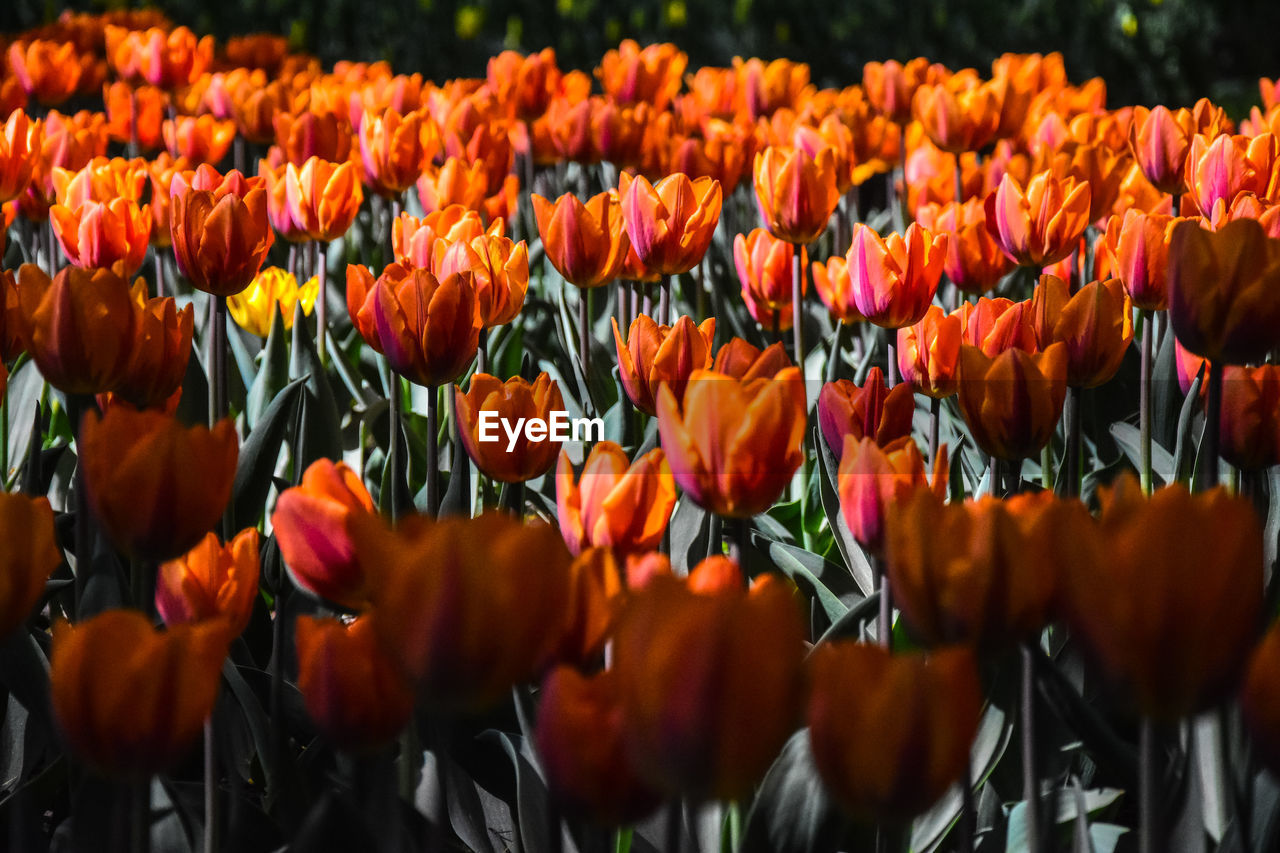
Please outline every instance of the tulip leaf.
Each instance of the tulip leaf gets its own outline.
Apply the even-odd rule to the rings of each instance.
[[[854,538],[841,511],[836,487],[838,466],[833,453],[821,436],[816,426],[814,432],[814,442],[820,453],[819,474],[819,493],[823,510],[836,545],[858,589],[865,595],[870,595],[874,589],[873,571],[867,556]]]
[[[671,568],[679,574],[686,574],[707,555],[711,525],[709,514],[685,495],[678,503],[669,523]]]
[[[1152,376],[1152,408],[1151,413],[1153,434],[1165,447],[1175,442],[1176,428],[1180,422],[1179,414],[1183,400],[1177,373],[1175,351],[1175,336],[1166,328],[1158,349],[1153,353]]]
[[[246,422],[250,430],[255,428],[267,407],[279,392],[289,382],[289,356],[287,347],[282,312],[276,304],[268,336],[263,350],[261,367],[252,382],[245,408]]]
[[[1128,786],[1136,786],[1138,767],[1136,750],[1133,745],[1120,737],[1096,709],[1085,700],[1055,663],[1042,653],[1032,656],[1036,664],[1036,682],[1048,707],[1079,736],[1099,764],[1112,767]]]
[[[1142,464],[1140,431],[1138,427],[1127,422],[1120,421],[1111,424],[1110,433],[1124,454],[1135,468],[1140,469]],[[1152,473],[1165,484],[1172,482],[1174,477],[1174,458],[1166,449],[1153,440],[1151,448]]]
[[[811,590],[831,622],[836,622],[851,608],[842,600],[841,595],[857,594],[852,579],[838,567],[818,556],[795,546],[765,539],[768,543],[768,554],[774,565],[800,586]]]
[[[996,704],[988,703],[970,749],[970,767],[967,777],[974,780],[974,792],[980,792],[1008,747],[1013,731],[1013,724]],[[931,853],[940,848],[958,822],[963,804],[959,786],[955,785],[927,812],[916,819],[912,825],[911,848],[919,853]]]
[[[16,476],[34,443],[37,449],[40,445],[36,425],[40,404],[46,386],[43,378],[33,360],[22,358],[9,377],[4,394],[5,416],[7,420],[7,457],[9,470],[0,473],[3,479],[0,485],[7,486],[12,478]]]
[[[839,639],[859,636],[864,623],[873,621],[878,617],[880,593],[877,591],[864,598],[852,607],[842,616],[833,622],[821,636],[814,647]]]
[[[439,515],[442,519],[451,516],[469,518],[471,514],[471,460],[458,439],[452,442],[452,460],[446,488],[441,503]]]
[[[533,757],[528,751],[525,739],[520,736],[490,729],[480,734],[477,740],[499,745],[512,764],[516,785],[515,808],[518,823],[520,848],[533,853],[555,849],[568,849],[564,844],[572,839],[562,838],[560,846],[552,847],[552,833],[548,819],[550,815],[549,798],[547,787]]]
[[[1189,482],[1192,475],[1192,464],[1193,456],[1190,449],[1193,445],[1192,428],[1195,412],[1198,406],[1200,389],[1204,380],[1204,373],[1203,369],[1192,381],[1178,417],[1175,448],[1173,456],[1174,464],[1174,471],[1177,481],[1185,483]]]
[[[233,488],[232,509],[232,530],[256,523],[263,513],[277,459],[288,428],[294,423],[307,377],[303,376],[292,381],[277,394],[265,411],[257,427],[250,432],[241,447]]]
[[[1268,588],[1274,575],[1278,553],[1280,549],[1280,500],[1273,498],[1269,503],[1265,527],[1264,540],[1265,570],[1264,583]],[[1274,496],[1280,495],[1280,468],[1274,467],[1267,471],[1268,494]]]
[[[207,372],[203,363],[203,353],[193,340],[182,384],[182,390],[176,414],[179,420],[186,424],[207,424],[209,416],[208,396],[209,388]]]
[[[740,853],[809,853],[813,851],[847,849],[871,849],[860,845],[845,845],[852,829],[831,800],[813,762],[807,728],[792,735],[767,773],[746,817]]]
[[[250,687],[240,672],[239,668],[227,659],[222,666],[222,678],[242,714],[247,727],[262,770],[268,798],[274,797],[276,792],[271,742],[271,727],[269,719],[258,697]]]
[[[244,411],[247,403],[247,389],[251,386],[256,371],[253,354],[250,353],[245,341],[245,336],[256,338],[243,330],[228,318],[227,338],[232,361],[238,370],[227,372],[227,388],[228,402],[232,411]]]
[[[301,435],[295,435],[293,448],[296,465],[304,469],[318,458],[340,459],[342,450],[339,410],[326,372],[317,354],[300,302],[295,308],[289,375],[291,379],[305,377],[305,415]]]

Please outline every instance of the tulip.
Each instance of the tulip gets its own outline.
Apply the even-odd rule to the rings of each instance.
[[[614,650],[621,697],[623,736],[642,776],[669,794],[718,799],[737,799],[752,791],[798,724],[802,712],[804,628],[792,586],[775,576],[763,576],[749,592],[740,587],[703,594],[694,592],[674,578],[656,577],[634,595],[616,634]]]
[[[889,390],[879,366],[871,368],[861,388],[849,380],[838,380],[824,384],[818,398],[818,420],[824,439],[839,461],[847,435],[859,440],[869,437],[882,446],[911,433],[914,410],[914,398],[910,384],[900,384]]]
[[[525,242],[514,243],[506,237],[492,233],[450,243],[444,252],[433,257],[433,270],[439,278],[455,272],[470,272],[475,283],[484,329],[512,322],[524,305],[529,276],[527,247]]]
[[[511,105],[517,117],[526,122],[536,118],[546,111],[548,104],[561,85],[561,71],[557,68],[555,50],[549,47],[526,56],[511,50],[505,50],[488,60],[486,72],[487,83],[500,102]]]
[[[108,25],[105,30],[106,50],[108,59],[121,78],[132,81],[143,81],[163,89],[176,89],[194,82],[204,73],[212,60],[214,40],[210,35],[199,40],[189,28],[182,26],[170,30],[154,27],[142,31]]]
[[[152,227],[149,207],[127,198],[115,198],[106,202],[85,201],[73,209],[56,203],[50,210],[50,218],[53,229],[65,255],[74,266],[90,269],[110,268],[124,278],[136,273],[146,254]]]
[[[1060,416],[1065,397],[1069,352],[1065,344],[1054,343],[1041,353],[1031,354],[1019,349],[1009,349],[993,359],[974,346],[962,345],[960,354],[959,403],[965,422],[978,446],[987,453],[1000,459],[1016,460],[1034,455],[1050,440]]]
[[[435,152],[436,130],[429,117],[423,112],[411,112],[403,116],[393,108],[388,108],[381,116],[367,115],[359,127],[358,138],[365,185],[376,193],[388,198],[399,198],[417,180],[425,163]]]
[[[1183,219],[1162,214],[1128,210],[1122,217],[1114,216],[1108,221],[1102,243],[1112,266],[1112,273],[1121,280],[1136,308],[1148,311],[1164,310],[1168,307],[1167,276],[1169,245],[1173,228]]]
[[[408,723],[412,715],[414,700],[413,692],[375,632],[374,616],[363,616],[350,623],[301,615],[296,622],[295,637],[298,659],[298,687],[309,716],[326,739],[342,750],[359,753],[373,752],[387,746]]]
[[[634,40],[626,39],[621,42],[618,48],[607,52],[594,72],[605,92],[620,103],[646,102],[659,112],[665,110],[672,99],[680,90],[685,69],[688,63],[688,56],[669,43],[648,45],[642,49]]]
[[[459,387],[455,392],[458,431],[464,447],[482,473],[500,482],[521,483],[545,474],[555,462],[563,442],[547,435],[541,440],[531,440],[527,431],[521,428],[527,420],[541,420],[551,425],[553,412],[563,412],[564,404],[558,385],[543,372],[531,383],[518,376],[504,382],[483,372],[472,375],[470,390],[465,395]],[[514,440],[501,429],[500,424],[510,424],[518,431]]]
[[[16,493],[0,493],[0,530],[8,544],[0,558],[0,640],[6,639],[27,620],[45,592],[47,579],[63,560],[57,544],[53,513],[46,497],[33,498]]]
[[[180,392],[191,353],[194,319],[194,308],[190,303],[179,312],[172,297],[148,299],[138,307],[136,333],[129,361],[122,380],[112,390],[113,395],[141,409],[163,406]]]
[[[771,146],[756,154],[753,167],[755,195],[762,218],[769,232],[779,239],[797,245],[805,245],[817,239],[825,229],[839,199],[837,169],[834,150],[825,146],[812,157],[802,149],[782,149]]]
[[[403,518],[394,532],[372,516],[356,516],[352,529],[362,564],[370,575],[375,630],[389,653],[414,683],[426,707],[436,712],[476,712],[510,696],[512,687],[535,677],[561,647],[572,616],[570,557],[554,527],[525,523],[505,513],[489,513],[473,519],[451,518],[437,522],[420,516]],[[537,555],[536,565],[530,563],[530,555]]]
[[[215,620],[225,620],[231,638],[239,636],[248,626],[258,591],[259,575],[259,535],[256,528],[246,528],[223,546],[214,532],[207,533],[201,542],[182,557],[163,563],[159,568],[156,580],[155,606],[167,626]]]
[[[983,203],[979,198],[970,198],[962,204],[951,203],[944,205],[931,204],[923,205],[916,213],[917,222],[932,234],[947,234],[946,253],[943,263],[943,272],[956,287],[966,293],[980,293],[993,289],[1013,267],[986,226],[986,215]]]
[[[137,323],[136,310],[125,281],[108,269],[85,270],[75,267],[64,267],[52,280],[34,264],[24,264],[19,270],[17,279],[25,341],[38,368],[48,382],[66,393],[91,395],[116,389],[124,379],[131,360]]]
[[[810,266],[814,284],[820,298],[826,306],[834,319],[844,323],[854,323],[866,320],[858,310],[850,276],[847,258],[835,254],[824,263],[816,261]]]
[[[566,280],[578,287],[585,288],[597,287],[618,278],[631,245],[624,223],[623,211],[615,194],[607,192],[594,196],[584,204],[571,194],[563,195],[553,203],[537,194],[531,196],[540,234],[548,259]]]
[[[1267,237],[1256,220],[1233,220],[1216,232],[1208,232],[1193,222],[1180,223],[1173,230],[1169,248],[1169,320],[1179,342],[1191,353],[1226,364],[1258,362],[1280,343],[1280,302],[1273,298],[1280,285],[1280,240]]]
[[[1074,388],[1097,387],[1115,375],[1134,336],[1131,304],[1121,282],[1117,279],[1091,282],[1072,295],[1066,282],[1055,276],[1041,276],[1029,306],[1040,350],[1044,350],[1057,341],[1067,346],[1067,385]]]
[[[59,42],[43,39],[34,39],[30,41],[20,40],[9,44],[7,53],[8,65],[24,91],[46,105],[55,106],[64,102],[76,92],[80,82],[81,68],[78,61],[76,45],[72,42]]]
[[[428,270],[393,264],[386,268],[367,298],[377,340],[369,340],[376,350],[386,355],[393,370],[413,382],[430,387],[450,383],[463,373],[476,353],[482,324],[472,273],[454,273],[440,280]]]
[[[875,555],[883,551],[885,520],[890,508],[921,488],[931,490],[941,499],[946,494],[948,475],[945,449],[935,457],[932,484],[928,478],[924,459],[911,436],[899,437],[882,447],[871,437],[856,438],[852,435],[845,435],[836,482],[842,515],[856,541]]]
[[[577,555],[588,547],[608,547],[625,554],[655,549],[660,543],[676,501],[675,482],[663,448],[655,448],[633,462],[629,461],[624,451],[613,442],[603,441],[593,447],[577,479],[567,453],[561,452],[556,473],[556,498],[561,534],[570,551]]]
[[[548,675],[542,685],[535,732],[537,750],[552,795],[567,814],[586,817],[605,825],[632,824],[657,810],[662,800],[661,793],[641,777],[626,748],[619,679],[615,670],[606,670],[589,678],[566,666],[559,666]],[[582,738],[582,732],[591,732],[591,738]]]
[[[745,381],[760,378],[772,378],[780,371],[792,365],[781,342],[776,342],[761,350],[742,338],[735,337],[717,351],[712,367],[712,372]]]
[[[1241,712],[1251,743],[1258,751],[1265,765],[1274,771],[1280,764],[1280,695],[1274,675],[1280,667],[1280,630],[1273,624],[1253,651],[1247,667],[1240,693]]]
[[[956,393],[958,368],[963,324],[958,315],[948,315],[938,306],[932,304],[917,324],[900,328],[897,334],[897,353],[899,372],[904,383],[908,383],[914,390],[936,400],[944,399]]]
[[[846,257],[854,300],[859,312],[875,325],[893,329],[913,325],[922,319],[935,295],[946,252],[947,238],[943,233],[935,236],[914,223],[907,228],[905,238],[894,233],[886,241],[864,224],[855,224],[851,246]]]
[[[606,547],[588,547],[575,557],[570,567],[572,594],[570,625],[555,659],[591,668],[601,659],[607,644],[612,638],[619,618],[625,608],[628,592],[628,583],[623,567],[613,549]],[[628,562],[635,555],[627,555]]]
[[[868,62],[863,66],[862,85],[865,96],[875,110],[898,124],[905,124],[911,119],[911,102],[916,89],[926,81],[930,62],[921,56],[902,64],[893,59],[885,62]]]
[[[210,166],[201,166],[192,177],[182,174],[174,176],[171,188],[171,230],[175,260],[180,270],[196,288],[217,296],[230,296],[246,288],[257,274],[274,239],[267,214],[267,197],[263,179],[259,177],[246,178],[234,169],[223,178]]]
[[[162,133],[165,147],[169,154],[191,163],[215,165],[225,158],[236,136],[236,127],[233,121],[220,121],[209,115],[197,116],[182,116],[162,122]]]
[[[1063,259],[1076,250],[1080,238],[1089,222],[1090,194],[1089,185],[1071,178],[1059,179],[1048,172],[1041,172],[1032,177],[1024,192],[1018,181],[1006,174],[1001,180],[996,192],[988,196],[985,204],[986,226],[1007,256],[1016,263],[1024,266],[1043,267]]]
[[[835,642],[817,646],[809,662],[811,689],[807,714],[809,742],[817,769],[827,790],[849,813],[863,821],[907,821],[928,809],[966,770],[982,709],[982,690],[976,663],[970,650],[957,648],[941,650],[930,655],[892,654],[877,647],[847,642]]]
[[[348,162],[350,158],[353,135],[346,119],[331,113],[318,113],[308,110],[295,115],[279,109],[273,114],[273,122],[275,141],[283,153],[286,161],[300,167],[312,156],[335,164]]]
[[[791,328],[794,322],[792,301],[794,245],[776,238],[763,228],[756,228],[748,235],[736,234],[734,241],[734,260],[742,290],[742,296],[754,318],[763,325],[781,330]]]
[[[688,496],[705,509],[726,517],[749,518],[773,506],[803,459],[802,441],[806,428],[805,390],[798,368],[786,368],[773,377],[742,380],[697,369],[691,375],[682,401],[677,401],[670,387],[661,387],[656,403],[662,447],[666,450],[675,479]]]
[[[961,323],[961,342],[977,347],[990,358],[994,358],[1012,347],[1027,352],[1037,352],[1039,347],[1030,301],[1017,302],[1001,297],[992,298],[980,297],[976,303],[964,303],[950,315],[959,319]]]
[[[239,326],[254,335],[264,338],[268,336],[276,313],[282,315],[283,328],[287,331],[292,328],[296,306],[300,305],[304,315],[310,316],[318,296],[319,281],[317,277],[313,277],[300,287],[294,275],[283,269],[274,266],[263,269],[253,280],[247,289],[228,297],[228,312]]]
[[[73,210],[90,201],[103,203],[123,199],[135,202],[138,208],[145,209],[141,202],[148,175],[148,163],[141,159],[127,160],[120,158],[95,157],[82,168],[74,171],[54,166],[51,176],[57,203]]]
[[[649,415],[656,414],[656,395],[660,386],[665,383],[671,386],[677,398],[681,400],[692,370],[711,368],[715,324],[713,317],[696,326],[691,318],[682,315],[673,326],[661,325],[642,313],[631,323],[627,342],[623,341],[615,318],[613,325],[620,377],[628,396],[637,408]]]
[[[1212,707],[1234,689],[1256,637],[1263,587],[1263,536],[1251,502],[1218,488],[1193,496],[1182,485],[1166,486],[1145,499],[1132,475],[1124,475],[1116,485],[1102,494],[1103,509],[1094,536],[1079,536],[1063,544],[1079,551],[1064,576],[1065,607],[1071,628],[1108,678],[1145,716],[1170,722]]]
[[[1223,371],[1221,415],[1220,420],[1220,455],[1237,468],[1248,470],[1265,469],[1280,463],[1280,433],[1275,416],[1280,409],[1280,366],[1268,364],[1255,367],[1226,366]]]
[[[153,411],[135,411],[123,406],[111,406],[102,417],[92,410],[85,415],[79,440],[79,458],[84,468],[84,481],[91,508],[115,546],[131,557],[159,561],[176,558],[190,550],[219,521],[229,500],[238,457],[238,441],[233,423],[225,418],[211,430],[202,426],[185,428],[172,416]]]
[[[348,230],[363,200],[363,191],[352,160],[336,164],[311,156],[300,169],[287,163],[285,175],[286,197],[291,217],[310,239],[325,242],[339,238]]]
[[[701,261],[709,246],[721,213],[722,195],[719,183],[707,177],[692,181],[682,173],[669,174],[655,185],[642,176],[633,179],[626,173],[622,174],[618,190],[624,224],[632,247],[645,266],[662,275],[673,275],[688,272]]]
[[[1280,156],[1280,142],[1272,133],[1264,133],[1252,138],[1227,134],[1222,134],[1211,139],[1201,135],[1194,137],[1189,148],[1185,168],[1189,194],[1202,214],[1209,215],[1220,201],[1230,206],[1240,194],[1249,193],[1266,198],[1273,198],[1275,194],[1274,172],[1277,160]]]
[[[20,108],[9,115],[0,134],[0,203],[5,203],[19,196],[30,182],[34,166],[41,149],[41,134],[42,126],[39,121],[32,122]]]
[[[458,205],[452,205],[442,210],[435,211],[420,219],[404,213],[392,224],[393,252],[398,262],[425,269],[434,269],[434,253],[437,242],[443,240],[446,245],[458,242],[469,242],[477,237],[501,235],[504,226],[502,222],[495,222],[486,230],[478,213]]]
[[[981,151],[994,139],[1001,124],[1002,89],[993,81],[964,88],[953,82],[919,86],[912,97],[912,114],[920,123],[931,141],[942,150],[953,153]]]
[[[424,210],[429,213],[453,205],[459,205],[483,214],[486,220],[505,219],[515,210],[519,192],[519,178],[509,174],[494,193],[490,192],[486,165],[482,162],[469,162],[459,157],[449,157],[439,169],[428,165],[417,180],[418,193]]]
[[[225,626],[219,622],[206,622],[158,631],[142,613],[125,610],[109,610],[73,627],[60,621],[55,627],[49,675],[52,707],[59,728],[71,751],[94,768],[111,776],[144,778],[172,767],[190,749],[213,710],[229,639]]]
[[[255,33],[247,36],[232,36],[224,43],[224,51],[227,61],[235,66],[274,72],[278,70],[288,54],[288,40],[283,36],[267,33]]]

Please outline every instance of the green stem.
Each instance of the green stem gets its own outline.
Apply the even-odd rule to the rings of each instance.
[[[427,480],[426,484],[427,504],[427,512],[432,519],[439,515],[440,501],[439,482],[440,464],[438,446],[438,386],[428,386],[427,413]]]
[[[877,640],[880,646],[886,650],[892,651],[892,594],[883,562],[879,557],[871,557],[875,590],[880,593],[877,626]]]
[[[826,366],[825,381],[829,383],[837,380],[842,362],[841,355],[847,340],[849,332],[847,324],[842,321],[837,321],[832,347]]]
[[[804,275],[803,262],[804,246],[796,245],[793,250],[792,310],[793,318],[793,341],[796,365],[800,367],[802,374],[804,370],[805,344],[803,326],[803,291]]]
[[[390,430],[387,463],[390,474],[390,481],[387,487],[390,491],[389,499],[386,504],[391,520],[395,521],[401,513],[399,484],[401,480],[400,469],[400,453],[402,418],[401,410],[403,405],[401,383],[399,375],[392,372],[390,393],[388,397]]]
[[[1140,371],[1140,448],[1141,456],[1140,481],[1143,492],[1149,495],[1152,490],[1152,363],[1155,330],[1153,311],[1144,308],[1140,313],[1142,328],[1142,337]]]
[[[316,300],[316,349],[319,360],[322,365],[326,362],[327,345],[327,262],[326,243],[318,240],[312,242],[313,266],[317,277],[318,289]]]
[[[1064,415],[1066,423],[1066,439],[1067,443],[1064,461],[1065,475],[1064,480],[1066,497],[1075,497],[1080,495],[1082,451],[1081,418],[1081,388],[1068,386],[1064,409]]]
[[[1210,363],[1208,374],[1208,392],[1206,404],[1206,421],[1200,462],[1201,466],[1201,484],[1204,489],[1212,489],[1219,484],[1219,465],[1220,423],[1222,403],[1223,366],[1220,360]]]

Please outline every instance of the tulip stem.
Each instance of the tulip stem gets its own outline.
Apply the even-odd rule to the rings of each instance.
[[[1064,411],[1067,444],[1064,456],[1064,494],[1068,497],[1076,497],[1080,494],[1082,450],[1081,421],[1081,388],[1073,386],[1067,388]]]
[[[803,296],[804,274],[803,261],[804,247],[798,245],[793,247],[793,271],[792,290],[793,336],[795,356],[795,364],[799,366],[803,377],[805,361],[805,345],[803,327]]]
[[[471,461],[463,443],[462,434],[457,428],[456,396],[452,393],[446,394],[447,422],[448,428],[452,430],[452,450],[450,474],[451,487],[454,478],[458,478],[460,486],[457,493],[463,496],[464,504],[461,508],[461,514],[469,519],[471,512]]]
[[[933,397],[930,401],[929,447],[929,460],[931,466],[935,464],[938,458],[940,431],[940,406],[941,402],[939,398]]]
[[[1199,464],[1201,468],[1201,483],[1203,489],[1211,489],[1219,485],[1219,455],[1223,376],[1224,367],[1221,360],[1210,362],[1208,369],[1208,389],[1206,405],[1206,420]]]
[[[390,489],[389,498],[385,503],[392,521],[396,520],[399,516],[401,508],[399,504],[400,492],[398,485],[400,481],[400,459],[401,413],[402,403],[400,378],[398,374],[392,373],[390,393],[388,394],[390,435],[387,456],[387,467],[390,473],[390,478],[386,488]]]
[[[316,347],[319,360],[322,365],[325,363],[327,350],[326,341],[327,319],[327,282],[326,243],[318,240],[312,242],[312,256],[314,273],[317,277],[318,288],[316,300]]]
[[[585,289],[579,289],[578,310],[578,350],[584,381],[589,383],[590,371],[590,307],[588,299],[589,290]],[[584,404],[589,403],[589,392],[588,399],[584,400]]]
[[[131,793],[134,852],[139,853],[150,853],[151,847],[150,829],[151,819],[151,776],[133,783]]]
[[[1139,849],[1140,853],[1153,853],[1157,848],[1155,835],[1156,831],[1155,798],[1154,737],[1153,725],[1150,718],[1143,716],[1140,725],[1139,748],[1139,802],[1140,820]]]
[[[155,287],[157,297],[163,297],[166,283],[165,280],[163,250],[159,247],[154,247],[153,252]]]
[[[886,348],[886,386],[893,389],[900,383],[901,379],[897,358],[896,331],[891,329],[884,329]]]
[[[827,361],[825,379],[828,383],[833,382],[837,379],[842,365],[841,355],[848,337],[848,325],[842,321],[837,321],[831,352]]]
[[[52,218],[46,221],[45,233],[46,249],[48,255],[49,273],[50,277],[55,276],[59,268],[57,245],[52,223]]]
[[[707,319],[709,310],[708,299],[708,289],[710,285],[711,273],[711,266],[709,258],[705,256],[695,269],[697,275],[696,288],[696,314],[699,322]]]
[[[1143,493],[1149,495],[1152,489],[1152,361],[1155,332],[1154,323],[1154,312],[1148,309],[1141,309],[1140,316],[1143,331],[1141,350],[1140,373],[1140,443],[1141,461],[1140,480]]]
[[[879,593],[879,605],[877,625],[877,641],[882,648],[888,651],[892,651],[892,596],[882,560],[877,557],[871,557],[874,576],[874,587]]]
[[[993,497],[999,497],[1001,489],[999,481],[1001,475],[1000,468],[999,459],[994,455],[990,457],[989,480],[989,486],[988,493]]]
[[[488,327],[480,330],[477,350],[476,373],[489,373],[487,346],[488,344],[489,333]]]
[[[706,554],[707,558],[723,555],[723,519],[717,514],[710,514],[709,527],[708,546]]]
[[[962,205],[964,201],[963,180],[963,172],[960,155],[955,153],[954,158],[955,162],[954,175],[955,182],[954,193],[954,199],[957,205]]]
[[[1021,733],[1023,785],[1023,794],[1026,801],[1026,822],[1028,849],[1032,853],[1037,853],[1041,850],[1039,773],[1035,724],[1035,650],[1025,642],[1020,649],[1022,660],[1021,699]]]
[[[737,563],[743,574],[747,578],[751,577],[748,567],[748,551],[749,519],[743,518],[730,518],[728,528],[731,532],[729,544],[729,557]]]
[[[1052,443],[1050,442],[1043,447],[1041,453],[1041,485],[1044,490],[1051,490],[1053,487],[1053,460]]]
[[[505,484],[500,495],[500,504],[501,508],[511,513],[519,518],[523,518],[525,495],[525,483],[518,482]]]
[[[93,560],[93,529],[87,491],[83,457],[78,455],[75,471],[75,501],[76,513],[74,539],[76,562],[74,581],[75,614],[78,621],[91,614],[81,613],[81,606]],[[76,428],[78,454],[82,453],[82,442],[85,414],[94,404],[92,398],[71,394],[68,398],[68,413]],[[40,453],[40,445],[31,448],[32,455],[38,460]]]
[[[970,755],[965,762],[963,775],[960,781],[961,791],[961,809],[958,828],[960,833],[959,842],[959,850],[963,853],[974,853],[974,838],[976,834],[976,819],[973,784],[972,755],[972,749]]]
[[[660,283],[659,306],[659,325],[670,325],[671,321],[671,309],[670,305],[673,276],[667,274]]]
[[[218,842],[218,831],[217,798],[218,782],[215,733],[212,715],[204,721],[204,804],[205,820],[203,830],[203,853],[215,853]]]
[[[427,504],[427,512],[431,518],[436,518],[439,513],[440,504],[439,483],[439,473],[440,469],[438,449],[438,386],[428,386],[427,413],[427,480],[426,484]]]
[[[211,427],[228,414],[227,373],[228,348],[227,327],[227,296],[218,295],[214,298],[210,336],[212,349],[210,362],[212,406],[209,415]]]

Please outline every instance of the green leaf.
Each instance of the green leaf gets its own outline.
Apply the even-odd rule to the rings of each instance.
[[[1175,448],[1173,456],[1173,469],[1178,482],[1189,483],[1192,473],[1194,456],[1191,450],[1195,442],[1192,433],[1195,412],[1198,406],[1200,389],[1204,380],[1204,369],[1194,378],[1183,403],[1178,417]]]
[[[1142,463],[1141,452],[1141,434],[1138,426],[1120,420],[1110,425],[1110,433],[1124,454],[1135,468],[1141,470]],[[1159,478],[1164,485],[1172,482],[1175,470],[1173,455],[1153,439],[1151,447],[1151,458],[1153,475]]]
[[[856,585],[863,595],[870,595],[874,589],[874,571],[865,553],[850,531],[841,511],[836,487],[838,467],[834,455],[815,426],[814,431],[814,441],[819,450],[819,493],[823,511],[837,547]]]
[[[16,477],[32,446],[36,430],[35,425],[41,400],[45,387],[45,382],[34,362],[29,359],[21,359],[9,377],[4,397],[5,415],[8,420],[7,450],[9,470],[0,473],[4,485],[8,484],[12,477]]]
[[[1005,753],[1012,734],[1013,724],[996,704],[988,704],[971,747],[969,777],[974,780],[974,791],[979,791]],[[913,822],[911,841],[912,850],[922,853],[930,853],[940,848],[959,819],[962,806],[962,798],[959,790],[953,787],[937,804]]]
[[[231,522],[233,530],[256,523],[263,513],[281,447],[288,430],[294,424],[303,396],[303,390],[307,377],[303,375],[289,383],[275,397],[264,413],[257,427],[251,431],[241,447],[233,489]]]
[[[705,558],[708,550],[711,524],[710,515],[685,494],[679,501],[669,523],[671,561],[673,570],[680,574],[686,573]]]
[[[304,469],[319,458],[338,459],[342,452],[339,410],[324,369],[315,350],[300,302],[295,308],[289,374],[290,379],[304,378],[306,391],[306,416],[300,436],[294,436],[294,465]]]
[[[768,554],[774,565],[802,588],[807,588],[815,595],[828,618],[835,623],[851,609],[841,599],[841,595],[856,594],[852,579],[837,566],[816,555],[797,547],[780,542],[768,540]]]
[[[289,381],[289,357],[288,348],[284,338],[285,333],[282,313],[277,303],[266,343],[262,353],[262,362],[256,377],[253,379],[245,409],[247,426],[252,430],[272,400]]]
[[[871,848],[844,846],[849,827],[831,800],[814,766],[807,728],[793,734],[764,778],[746,819],[740,853],[811,853],[815,851]]]

